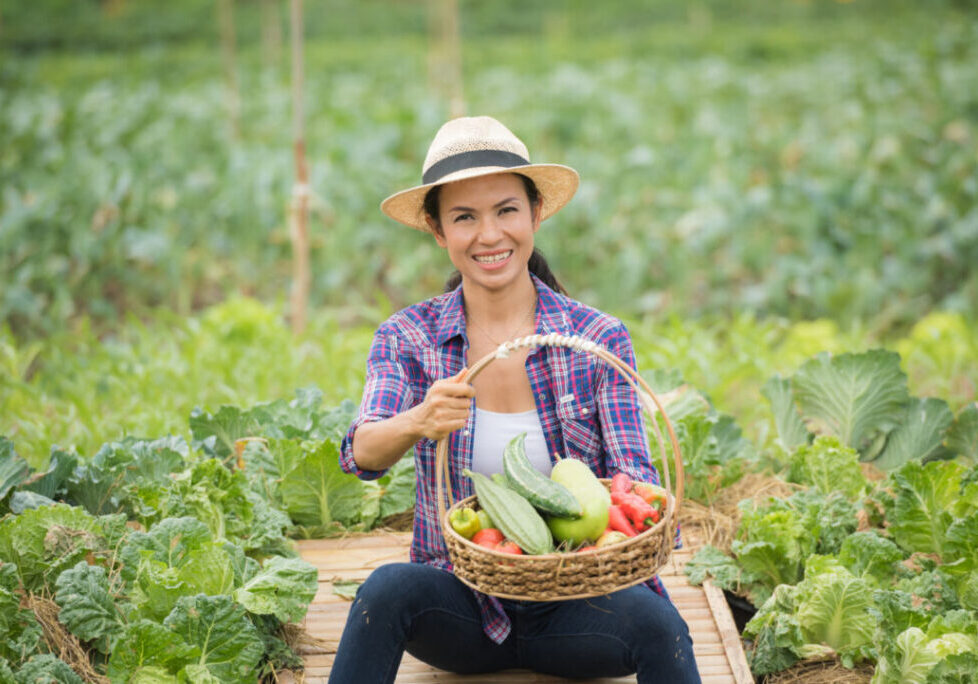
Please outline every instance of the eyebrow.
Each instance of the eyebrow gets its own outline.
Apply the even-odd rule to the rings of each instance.
[[[511,202],[518,201],[518,197],[513,196],[500,201],[493,205],[493,208],[499,208],[506,204]],[[451,212],[473,212],[476,210],[469,207],[459,206],[455,206],[448,210]]]

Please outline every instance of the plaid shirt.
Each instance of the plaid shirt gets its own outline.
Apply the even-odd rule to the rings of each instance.
[[[616,472],[624,472],[636,479],[658,483],[658,473],[651,463],[642,410],[633,390],[618,373],[592,355],[561,348],[543,347],[531,350],[525,364],[551,460],[573,457],[588,464],[598,477],[610,477]],[[353,458],[352,440],[355,430],[363,423],[386,419],[421,403],[433,381],[453,376],[465,367],[468,345],[461,287],[393,314],[376,332],[368,355],[365,385],[359,412],[343,440],[340,455],[341,468],[363,479],[381,478],[383,471],[360,470]],[[536,333],[580,336],[600,344],[634,368],[635,359],[630,337],[621,321],[557,293],[532,276],[538,294]],[[415,445],[417,494],[410,559],[449,571],[452,567],[438,522],[435,477],[435,441],[425,438]],[[471,481],[460,473],[472,463],[475,411],[470,411],[466,428],[449,435],[449,470],[454,501],[473,495]],[[482,612],[484,632],[497,643],[502,643],[510,632],[511,622],[496,598],[477,593]],[[659,578],[654,576],[647,584],[663,596],[668,596]]]

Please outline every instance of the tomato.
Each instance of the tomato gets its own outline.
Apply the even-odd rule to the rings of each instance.
[[[497,551],[517,555],[524,555],[522,550],[513,540],[506,540],[497,544],[493,549]]]
[[[484,528],[475,533],[471,541],[478,545],[491,549],[504,540],[504,536],[501,531],[495,528]]]

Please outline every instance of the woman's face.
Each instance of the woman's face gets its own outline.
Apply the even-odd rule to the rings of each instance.
[[[525,275],[534,244],[534,235],[540,224],[540,212],[530,204],[523,181],[514,174],[499,174],[468,179],[447,184],[440,189],[439,206],[441,234],[437,231],[432,219],[427,217],[438,244],[447,249],[450,258],[468,287],[473,285],[496,291],[503,289]]]

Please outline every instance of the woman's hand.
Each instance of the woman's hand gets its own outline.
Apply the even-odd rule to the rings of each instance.
[[[462,428],[466,424],[472,399],[475,393],[474,387],[462,379],[467,369],[463,369],[456,376],[436,381],[430,386],[422,403],[416,407],[415,412],[418,433],[434,441],[438,441],[446,437],[451,433]]]

